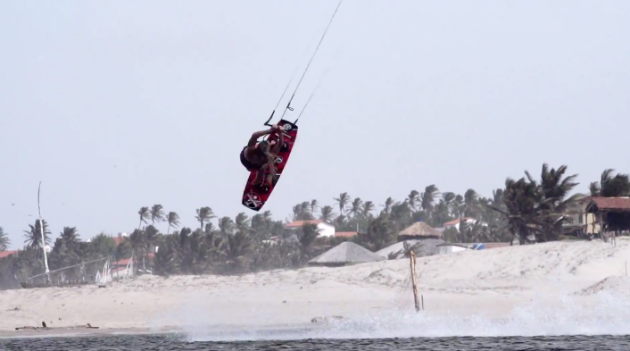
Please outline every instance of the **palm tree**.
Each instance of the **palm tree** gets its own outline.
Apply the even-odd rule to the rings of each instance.
[[[567,198],[566,197],[579,183],[574,182],[578,174],[564,177],[568,166],[563,165],[557,169],[549,169],[548,164],[543,164],[541,174],[541,181],[539,186],[543,201],[539,205],[541,212],[544,225],[544,230],[537,239],[539,241],[558,240],[560,235],[563,234],[563,225],[568,219],[564,214],[580,195],[576,194]],[[535,183],[528,172],[525,173],[530,181]]]
[[[433,204],[435,200],[436,197],[439,196],[439,189],[433,184],[426,187],[424,192],[420,194],[421,204],[422,209],[429,213],[433,210],[434,205]]]
[[[451,220],[449,206],[447,202],[443,199],[440,199],[440,200],[437,205],[436,205],[432,214],[432,219],[434,223],[441,225]]]
[[[456,195],[452,202],[451,209],[451,213],[454,217],[461,218],[462,214],[463,214],[464,204],[464,200],[463,196],[459,195]]]
[[[76,227],[64,227],[62,232],[60,234],[61,239],[63,240],[68,247],[73,247],[76,243],[80,242],[79,235],[77,232]]]
[[[7,249],[10,244],[10,239],[8,238],[8,234],[3,231],[2,227],[0,227],[0,252],[3,251],[7,250]]]
[[[154,225],[156,221],[158,222],[162,221],[165,219],[164,215],[163,206],[160,204],[156,204],[154,205],[153,205],[150,211],[150,215],[152,223]]]
[[[131,246],[133,250],[136,255],[142,257],[142,261],[143,269],[146,269],[145,263],[146,245],[146,240],[145,231],[139,229],[135,229],[129,236],[129,241]]]
[[[156,227],[152,225],[150,225],[145,228],[144,232],[145,232],[144,236],[146,248],[146,254],[151,253],[149,252],[154,252],[154,248],[156,244],[160,239],[162,235]]]
[[[393,205],[390,213],[388,218],[392,223],[396,225],[401,229],[410,225],[413,223],[412,210],[409,204],[408,199],[404,199],[406,200],[402,202],[398,202]]]
[[[468,189],[464,195],[464,206],[463,213],[460,214],[460,218],[465,217],[477,217],[478,201],[478,195],[474,189]]]
[[[113,238],[104,233],[100,233],[92,238],[90,242],[90,247],[92,251],[97,254],[99,258],[103,256],[114,256],[116,252],[116,246],[115,242]],[[135,229],[134,233],[139,230]]]
[[[517,181],[507,177],[505,184],[505,188],[503,192],[503,201],[505,209],[493,206],[491,208],[503,215],[507,223],[507,227],[514,237],[519,239],[520,245],[529,242],[529,237],[540,228],[541,222],[536,218],[537,204],[541,202],[540,194],[535,183],[527,182],[524,177]]]
[[[408,196],[407,198],[410,208],[415,211],[417,207],[419,198],[419,192],[415,190],[412,190]]]
[[[618,174],[613,177],[612,174],[615,169],[606,169],[601,176],[600,182],[592,182],[589,187],[592,196],[615,197],[630,196],[630,178],[628,174]]]
[[[224,238],[232,234],[234,230],[235,224],[231,218],[226,216],[225,216],[220,219],[218,224],[220,232]]]
[[[591,182],[589,185],[589,189],[591,197],[592,196],[599,196],[601,191],[601,189],[599,183],[600,182]]]
[[[250,236],[246,232],[238,231],[233,235],[230,235],[226,238],[222,253],[227,260],[226,264],[229,267],[230,271],[237,271],[243,268],[248,259],[248,257],[252,249],[253,243]]]
[[[335,218],[334,222],[334,226],[337,228],[342,228],[347,224],[346,220],[346,216],[345,216],[342,214],[341,214]]]
[[[180,267],[180,261],[178,256],[179,242],[179,237],[175,235],[167,235],[164,240],[154,258],[155,273],[165,275],[177,273]]]
[[[318,201],[316,199],[312,199],[310,205],[310,211],[312,215],[315,215],[315,211],[317,210],[318,206]]]
[[[442,194],[442,200],[447,208],[448,210],[448,215],[450,215],[453,213],[452,209],[453,203],[456,197],[456,195],[452,192],[445,192],[443,193]]]
[[[50,244],[51,240],[49,236],[50,232],[48,229],[47,221],[43,220],[44,239],[44,243],[42,243],[41,228],[39,219],[35,221],[35,225],[29,225],[29,229],[24,231],[25,243],[29,248],[42,248],[46,244]]]
[[[116,245],[115,253],[115,257],[116,261],[117,261],[130,258],[132,255],[132,249],[130,239],[127,237],[123,237],[123,240]],[[82,255],[82,260],[85,260],[86,255]],[[83,245],[79,246],[82,247]]]
[[[307,215],[308,219],[313,219],[313,214],[311,211],[311,203],[310,203],[307,201],[300,203],[300,213],[305,214]]]
[[[172,211],[167,214],[166,219],[166,220],[168,224],[167,234],[171,233],[170,232],[171,227],[176,228],[178,227],[180,223],[180,219],[179,215],[175,212]]]
[[[536,241],[541,242],[558,239],[563,232],[563,225],[568,218],[564,215],[565,210],[575,201],[577,195],[566,198],[568,194],[578,183],[573,182],[577,175],[564,177],[567,167],[563,165],[557,169],[549,169],[547,165],[543,164],[541,174],[541,184],[537,183],[526,170],[527,179],[523,178],[517,181],[507,178],[506,187],[503,193],[503,201],[505,210],[491,205],[494,210],[502,214],[507,222],[507,226],[514,236],[518,236],[520,243],[529,242],[529,235],[535,235]]]
[[[250,228],[253,236],[260,240],[268,238],[270,234],[271,221],[265,218],[264,218],[263,214],[257,213],[251,219],[250,224]],[[236,219],[238,221],[238,215]]]
[[[493,190],[493,197],[491,201],[492,205],[497,206],[497,207],[504,206],[502,199],[503,197],[503,189],[499,189]]]
[[[503,229],[504,229],[506,224],[504,218],[491,208],[495,207],[505,211],[506,209],[505,205],[502,200],[503,194],[503,189],[493,190],[493,194],[491,198],[484,198],[480,199],[480,205],[481,215],[481,219],[488,224],[488,229],[494,241],[501,241],[502,238],[505,237]],[[496,230],[500,228],[502,230]]]
[[[178,238],[177,248],[177,252],[179,259],[178,265],[182,272],[191,272],[193,266],[194,260],[191,246],[192,236],[192,229],[183,226],[179,232],[175,232],[171,235]]]
[[[55,241],[53,247],[52,252],[49,257],[49,261],[50,267],[56,268],[67,267],[75,264],[80,262],[79,258],[75,250],[62,238],[58,237]],[[64,271],[64,276],[70,277],[77,273],[78,269],[72,268]]]
[[[143,222],[146,223],[147,223],[148,219],[150,219],[150,211],[148,207],[141,207],[141,208],[138,212],[140,219],[140,220],[138,228],[139,230]]]
[[[563,177],[567,170],[567,166],[563,165],[556,170],[552,168],[551,171],[547,164],[543,164],[541,172],[541,179],[540,186],[544,196],[547,199],[561,199],[568,195],[568,193],[580,183],[573,183],[577,176],[577,174],[568,176],[563,179]],[[525,173],[530,181],[535,183],[530,174],[526,171]]]
[[[492,240],[487,226],[483,225],[480,221],[472,222],[465,221],[460,223],[459,227],[460,237],[461,242],[487,242]]]
[[[235,224],[238,231],[241,231],[247,233],[251,229],[250,226],[250,221],[248,217],[244,212],[239,212],[235,218]]]
[[[217,232],[217,230],[212,222],[207,222],[205,226],[204,231],[206,234],[207,235],[215,235],[213,234]]]
[[[384,212],[385,214],[389,214],[391,211],[394,204],[394,201],[392,197],[388,197],[383,205],[380,205],[384,207],[383,213]]]
[[[363,210],[363,203],[361,199],[357,197],[353,201],[348,212],[348,213],[352,215],[353,219],[357,217],[357,215],[361,214]]]
[[[293,212],[291,220],[294,221],[306,220],[310,220],[315,219],[310,211],[310,206],[309,202],[303,202],[294,206],[293,207],[292,212]]]
[[[196,210],[197,215],[196,218],[200,223],[200,229],[204,230],[203,229],[204,227],[204,223],[208,222],[210,220],[215,217],[211,208],[206,206]]]
[[[129,236],[129,240],[132,247],[135,250],[141,251],[145,244],[145,238],[144,231],[137,229],[136,228]]]
[[[371,212],[374,211],[375,207],[374,203],[371,201],[366,201],[363,205],[363,211],[362,216],[367,219],[368,218],[372,215]]]
[[[316,225],[312,224],[307,224],[302,227],[298,234],[298,238],[300,245],[301,257],[303,262],[308,258],[311,250],[312,245],[315,241],[319,233],[319,229]]]
[[[331,206],[323,206],[325,207],[321,208],[321,214],[319,219],[327,223],[329,223],[333,220],[334,216],[333,209]]]
[[[377,251],[385,247],[393,242],[395,237],[395,230],[393,222],[389,220],[386,214],[382,214],[370,222],[368,226],[366,234],[358,234],[358,239],[371,249],[373,251]]]
[[[340,210],[340,214],[341,216],[344,212],[345,207],[348,203],[350,201],[350,197],[347,192],[343,192],[345,193],[341,193],[339,197],[334,199],[338,204]]]

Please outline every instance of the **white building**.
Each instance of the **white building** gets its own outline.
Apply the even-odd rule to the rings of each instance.
[[[489,250],[502,248],[511,246],[511,242],[490,242],[488,243],[444,243],[437,245],[438,250],[440,254],[445,254],[469,250]]]
[[[472,224],[474,224],[478,222],[477,220],[472,218],[466,217],[462,218],[458,218],[443,224],[444,229],[448,228],[453,227],[459,231],[460,221],[466,222]],[[487,223],[481,222],[480,224],[483,226],[487,226]]]
[[[449,243],[445,243],[437,245],[439,253],[440,254],[447,254],[462,251],[469,250],[471,246],[467,246],[473,244],[464,244]]]
[[[297,229],[307,224],[315,224],[319,230],[319,236],[326,237],[335,237],[335,227],[321,220],[306,220],[304,221],[296,221],[286,224],[284,228],[291,229]]]

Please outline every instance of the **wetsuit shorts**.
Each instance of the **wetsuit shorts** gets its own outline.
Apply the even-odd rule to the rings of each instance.
[[[240,154],[240,158],[241,162],[245,168],[249,171],[252,171],[260,169],[260,167],[252,163],[248,160],[245,157],[244,153],[247,147],[244,147]]]

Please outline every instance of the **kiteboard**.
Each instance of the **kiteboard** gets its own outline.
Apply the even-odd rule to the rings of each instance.
[[[277,184],[288,161],[298,134],[298,129],[297,125],[286,120],[282,119],[277,124],[283,134],[283,144],[275,160],[276,168],[276,177],[270,186],[266,181],[269,172],[265,171],[262,185],[254,185],[258,170],[251,171],[249,176],[243,193],[242,204],[252,210],[259,211],[267,201]],[[279,137],[277,133],[273,133],[268,137],[267,141],[278,141]]]

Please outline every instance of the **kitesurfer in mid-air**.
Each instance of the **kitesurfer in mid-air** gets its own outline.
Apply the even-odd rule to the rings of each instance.
[[[272,180],[276,178],[275,160],[283,143],[283,134],[280,127],[276,124],[271,127],[270,129],[253,133],[246,147],[243,148],[240,154],[240,160],[244,167],[249,171],[257,171],[256,179],[254,181],[254,185],[262,185],[265,171],[269,171],[269,177],[266,179],[269,186],[273,185]],[[258,138],[276,132],[279,136],[279,140],[269,142],[265,140],[258,142]]]

